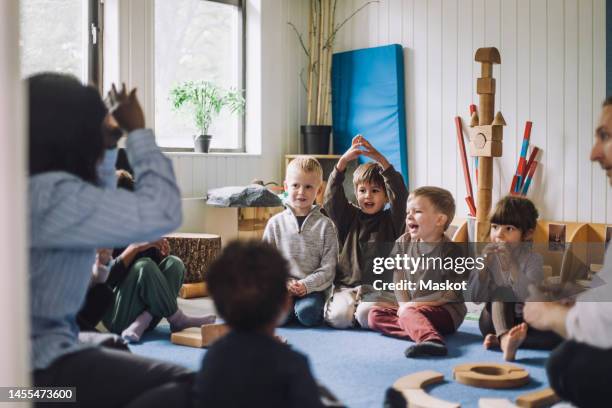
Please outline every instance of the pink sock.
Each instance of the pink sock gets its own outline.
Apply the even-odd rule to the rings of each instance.
[[[122,332],[121,337],[129,343],[139,342],[142,335],[152,321],[152,315],[147,311],[143,311],[134,321],[131,325]]]
[[[208,324],[214,323],[216,319],[216,315],[209,315],[198,317],[196,317],[185,315],[180,309],[171,316],[167,318],[167,319],[170,324],[170,328],[172,332],[180,331],[192,327],[199,327],[203,325]]]

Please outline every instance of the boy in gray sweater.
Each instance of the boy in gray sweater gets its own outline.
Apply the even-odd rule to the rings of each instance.
[[[290,278],[287,284],[288,289],[294,300],[293,315],[303,326],[315,326],[321,324],[323,319],[323,309],[326,299],[326,292],[334,280],[338,254],[338,245],[336,232],[331,220],[322,214],[319,206],[313,205],[318,192],[322,186],[322,167],[316,159],[306,156],[293,159],[287,167],[284,187],[288,194],[286,210],[271,218],[265,228],[263,239],[278,249],[288,259],[290,266]]]

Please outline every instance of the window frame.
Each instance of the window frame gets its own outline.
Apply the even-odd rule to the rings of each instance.
[[[88,45],[87,50],[88,54],[87,59],[87,64],[88,82],[96,87],[103,96],[103,76],[104,68],[103,49],[104,27],[104,19],[99,17],[104,15],[104,0],[87,0],[88,14],[87,29]]]
[[[104,65],[103,67],[103,18],[99,17],[104,15],[103,10],[104,0],[83,0],[82,5],[86,6],[86,10],[82,13],[82,17],[86,17],[81,20],[84,25],[85,34],[84,35],[87,39],[87,45],[83,48],[84,54],[85,66],[81,72],[80,78],[84,83],[95,86],[100,92],[102,90]],[[22,27],[19,28],[21,33]]]
[[[246,11],[246,0],[200,0],[207,2],[219,3],[234,6],[238,8],[240,22],[239,27],[240,31],[239,36],[240,40],[239,67],[241,70],[239,89],[243,90],[243,95],[246,101],[247,96],[246,69],[246,24],[247,20]],[[239,123],[238,148],[210,148],[209,153],[247,153],[246,148],[246,111],[240,115]],[[190,152],[195,153],[194,147],[163,147],[162,145],[161,150],[165,152]],[[152,103],[153,123],[155,123],[155,92],[153,83],[153,89],[150,90],[152,94]],[[154,30],[154,14],[152,25]],[[154,54],[154,42],[152,46]],[[200,154],[207,154],[205,153],[197,153]]]

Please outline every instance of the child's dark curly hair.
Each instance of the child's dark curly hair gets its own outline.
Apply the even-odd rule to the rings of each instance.
[[[287,262],[277,249],[261,241],[234,241],[228,245],[210,267],[206,278],[209,290],[219,314],[232,328],[251,331],[262,329],[277,319],[286,300],[288,293],[286,285],[289,267]]]

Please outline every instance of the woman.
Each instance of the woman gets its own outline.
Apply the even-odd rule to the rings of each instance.
[[[612,399],[612,390],[610,386],[610,370],[612,366],[612,292],[612,244],[609,244],[605,255],[603,269],[597,274],[602,283],[598,286],[578,296],[576,304],[571,305],[554,302],[533,302],[526,305],[523,318],[531,325],[541,330],[552,330],[567,340],[552,352],[547,364],[547,371],[550,385],[560,397],[580,407],[597,407],[609,406]],[[608,97],[604,102],[591,153],[591,161],[596,161],[607,174],[611,186],[612,184],[612,97]]]
[[[117,126],[113,126],[105,106],[96,90],[82,85],[76,78],[60,74],[44,73],[27,79],[29,90],[29,180],[31,335],[33,381],[35,386],[76,386],[77,406],[144,406],[187,405],[188,390],[193,380],[193,373],[181,367],[136,356],[120,351],[78,344],[76,314],[84,299],[89,282],[96,248],[126,246],[133,242],[153,241],[178,227],[181,221],[180,197],[170,162],[156,146],[152,132],[144,128],[144,116],[133,89],[128,95],[124,87],[118,94],[114,87],[109,96],[115,107],[112,114],[119,127],[127,132],[127,151],[138,178],[135,192],[113,189],[117,139],[121,134]]]

